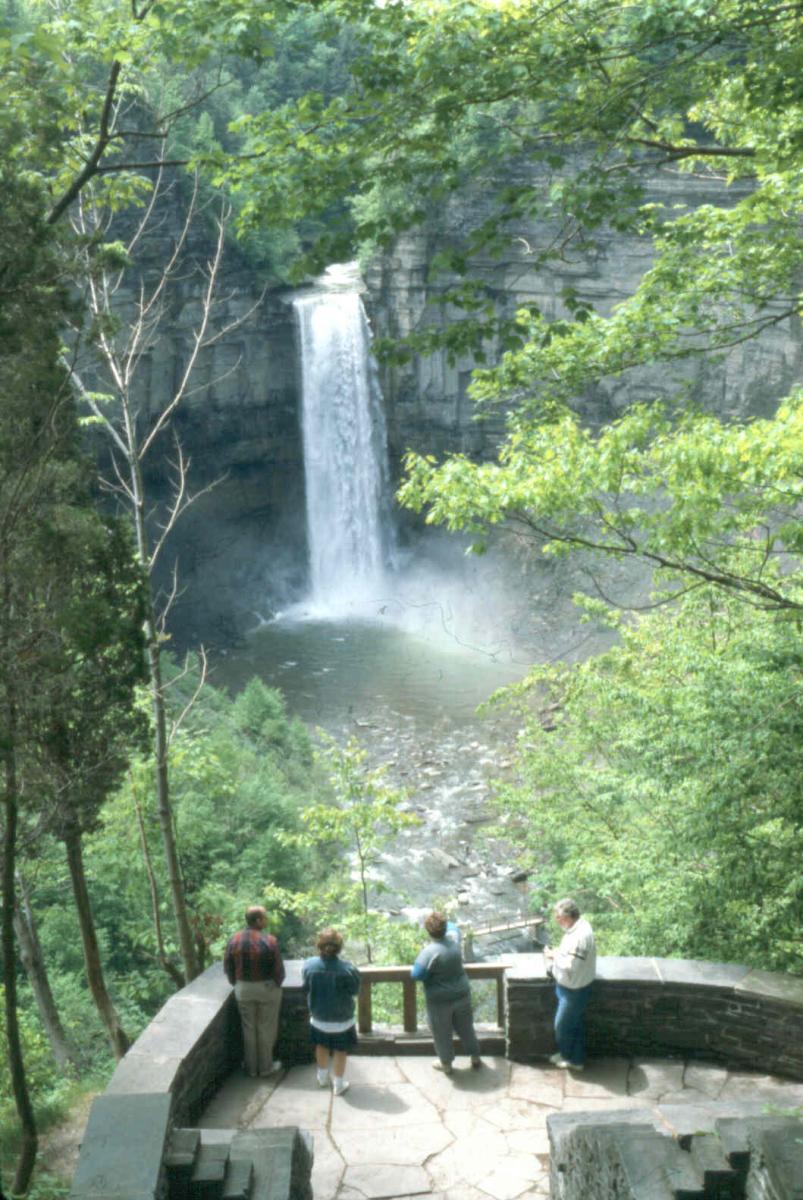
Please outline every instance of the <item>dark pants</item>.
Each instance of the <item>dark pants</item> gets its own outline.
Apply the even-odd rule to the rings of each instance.
[[[577,1065],[584,1065],[586,1058],[586,1037],[584,1015],[590,996],[591,985],[577,989],[570,989],[556,984],[558,1006],[554,1023],[554,1029],[559,1053],[565,1061]]]
[[[441,1062],[448,1065],[452,1063],[454,1057],[453,1034],[457,1032],[463,1053],[474,1058],[480,1057],[480,1048],[473,1022],[472,1005],[470,995],[454,1001],[431,1001],[427,999],[427,1012],[428,1020],[433,1037],[435,1051]]]

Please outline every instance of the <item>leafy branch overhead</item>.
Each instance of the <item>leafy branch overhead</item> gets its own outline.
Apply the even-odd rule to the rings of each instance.
[[[782,405],[774,418],[743,424],[724,424],[713,416],[693,411],[675,417],[660,405],[636,406],[597,435],[584,427],[577,416],[567,410],[539,420],[517,416],[511,420],[511,431],[497,463],[476,464],[464,456],[453,456],[439,466],[431,458],[410,454],[407,459],[407,478],[400,491],[401,502],[417,511],[426,508],[428,521],[480,535],[485,528],[505,522],[536,540],[545,554],[562,554],[575,547],[619,558],[639,557],[678,580],[718,586],[733,591],[757,607],[790,612],[803,612],[803,590],[799,574],[790,569],[803,547],[799,510],[803,492],[803,395],[796,394]]]

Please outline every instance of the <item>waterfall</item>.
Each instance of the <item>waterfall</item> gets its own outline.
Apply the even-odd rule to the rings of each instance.
[[[382,596],[384,570],[389,550],[390,530],[387,509],[388,472],[385,423],[375,366],[370,349],[371,334],[359,292],[356,271],[324,277],[322,290],[294,299],[300,343],[307,529],[311,587],[308,605],[317,615],[343,614],[370,615],[370,603]]]

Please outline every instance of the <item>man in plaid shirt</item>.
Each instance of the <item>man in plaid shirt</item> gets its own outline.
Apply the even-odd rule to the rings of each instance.
[[[224,968],[229,981],[234,987],[242,1025],[246,1071],[250,1077],[267,1076],[280,1068],[281,1064],[273,1061],[273,1050],[277,1036],[282,994],[281,989],[285,971],[277,939],[266,932],[267,914],[263,906],[250,906],[245,913],[246,928],[233,935],[228,941],[224,956]]]

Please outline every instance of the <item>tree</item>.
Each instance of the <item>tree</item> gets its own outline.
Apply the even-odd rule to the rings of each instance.
[[[513,837],[538,880],[536,903],[547,905],[551,895],[580,893],[608,952],[739,961],[767,969],[803,972],[798,933],[803,915],[803,894],[796,864],[803,849],[800,716],[803,653],[795,625],[772,614],[745,609],[733,595],[707,588],[633,621],[613,617],[621,641],[604,655],[581,664],[534,668],[524,688],[537,707],[552,705],[549,731],[530,708],[520,744],[520,780],[501,789],[498,799],[506,834]]]
[[[457,457],[440,466],[425,457],[411,457],[402,502],[429,510],[429,519],[472,530],[510,518],[531,528],[552,552],[560,545],[638,556],[782,608],[799,604],[794,585],[780,586],[764,566],[797,547],[789,512],[796,502],[798,465],[790,444],[779,494],[761,458],[769,443],[797,437],[797,398],[791,397],[774,424],[732,435],[722,422],[690,418],[674,436],[668,416],[637,413],[621,422],[598,450],[572,413],[595,382],[658,362],[669,364],[655,393],[674,414],[684,405],[685,383],[671,365],[692,356],[716,355],[800,315],[800,153],[803,8],[797,3],[720,0],[621,3],[617,0],[526,4],[470,0],[462,4],[340,5],[338,11],[359,20],[351,89],[314,107],[308,99],[247,120],[252,158],[230,164],[229,175],[253,196],[245,220],[280,209],[288,177],[274,168],[285,144],[287,171],[299,170],[308,194],[330,204],[348,174],[353,180],[354,237],[385,248],[407,227],[440,228],[438,210],[457,203],[459,220],[447,221],[429,285],[455,319],[414,333],[406,351],[443,347],[494,364],[474,374],[472,396],[510,411],[509,434],[494,469]],[[531,303],[512,314],[501,310],[483,281],[483,261],[517,245],[522,266],[535,271],[593,253],[599,235],[608,232],[637,234],[651,243],[654,259],[634,292],[608,315],[595,312],[591,298],[567,288],[562,312],[550,320]],[[650,188],[667,172],[705,182],[706,202],[680,211],[657,202]],[[752,510],[722,527],[715,513],[718,498],[698,478],[713,463],[723,505]],[[720,553],[719,540],[739,533],[740,550],[751,550],[745,533],[751,515],[760,529],[752,552],[738,569],[730,547]],[[677,501],[692,525],[687,543],[678,548]],[[746,503],[733,452],[745,453]],[[661,498],[657,470],[670,479],[672,504]],[[634,535],[635,522],[649,515],[651,537]],[[588,481],[601,464],[599,498]],[[655,503],[629,500],[629,485]],[[315,147],[300,161],[297,145]]]
[[[803,590],[794,557],[803,549],[803,537],[798,514],[803,488],[803,393],[784,401],[773,419],[730,424],[694,410],[673,415],[660,405],[637,406],[597,435],[569,411],[541,420],[515,417],[498,463],[479,465],[457,455],[438,468],[432,459],[408,455],[408,476],[400,491],[402,502],[418,510],[426,506],[429,521],[476,533],[481,547],[485,528],[507,522],[542,553],[554,555],[580,549],[618,558],[638,558],[674,577],[675,587],[692,588],[710,585],[730,591],[754,607],[793,614],[803,611]]]
[[[54,998],[41,945],[28,887],[24,878],[17,871],[17,903],[14,915],[14,929],[21,959],[35,997],[40,1019],[48,1037],[53,1057],[62,1070],[75,1070],[78,1062],[77,1050],[65,1029]]]
[[[346,933],[360,937],[364,945],[366,961],[373,961],[375,943],[382,935],[386,922],[372,906],[372,899],[384,889],[374,871],[389,840],[403,830],[421,824],[416,815],[404,809],[402,794],[383,783],[384,768],[368,769],[365,764],[367,754],[353,739],[343,748],[327,739],[324,753],[334,797],[331,802],[308,805],[300,813],[305,832],[285,834],[283,840],[289,845],[317,847],[331,856],[326,882],[294,896],[270,890],[268,897],[301,913],[309,923],[319,924],[331,920],[331,913],[338,913],[338,924]]]
[[[181,405],[196,389],[196,373],[212,346],[237,329],[254,311],[256,304],[232,321],[214,324],[216,312],[226,298],[220,294],[219,278],[225,239],[226,216],[220,215],[213,252],[205,265],[194,264],[190,241],[196,221],[198,181],[172,237],[172,246],[165,260],[147,270],[135,260],[152,236],[170,230],[177,202],[182,207],[177,183],[167,184],[159,172],[146,203],[125,243],[100,247],[112,228],[113,212],[95,201],[93,185],[87,185],[76,203],[75,227],[88,249],[85,260],[86,306],[97,336],[89,364],[100,390],[82,389],[90,417],[108,437],[111,466],[101,483],[117,500],[133,527],[139,563],[148,584],[144,621],[153,714],[153,746],[161,834],[185,981],[197,975],[198,965],[183,884],[170,795],[170,742],[177,728],[169,729],[162,655],[170,609],[178,589],[177,564],[172,567],[173,590],[164,603],[159,604],[153,574],[181,514],[208,488],[192,493],[188,477],[189,465],[172,422]],[[177,383],[156,400],[139,381],[140,368],[164,335],[168,315],[192,271],[200,287],[200,302]],[[172,433],[171,498],[156,519],[146,486],[147,463]],[[129,287],[135,298],[128,305],[117,297]]]
[[[78,426],[69,377],[60,363],[59,329],[68,309],[69,260],[42,218],[40,189],[11,168],[0,174],[0,187],[8,214],[0,244],[0,326],[5,352],[0,364],[0,560],[0,725],[2,729],[3,807],[2,932],[5,1021],[12,1085],[23,1134],[13,1192],[27,1191],[37,1150],[36,1125],[26,1082],[17,1015],[16,962],[13,917],[15,909],[15,873],[21,822],[45,824],[60,797],[49,781],[48,764],[55,724],[69,725],[75,715],[69,710],[91,679],[117,671],[106,719],[125,729],[143,649],[136,629],[139,616],[138,585],[132,580],[130,551],[113,525],[101,520],[94,509],[86,463],[80,455]],[[128,565],[126,583],[117,586]]]
[[[105,983],[83,858],[83,838],[99,824],[101,805],[120,780],[133,750],[142,742],[147,727],[134,706],[134,689],[143,677],[141,624],[144,605],[142,579],[128,538],[119,524],[109,537],[102,556],[92,549],[85,555],[83,576],[75,591],[75,621],[68,627],[75,670],[60,681],[58,704],[50,708],[42,753],[52,779],[54,804],[48,824],[65,847],[83,947],[87,982],[117,1058],[122,1058],[130,1044]],[[124,597],[127,602],[127,623],[122,621]]]

